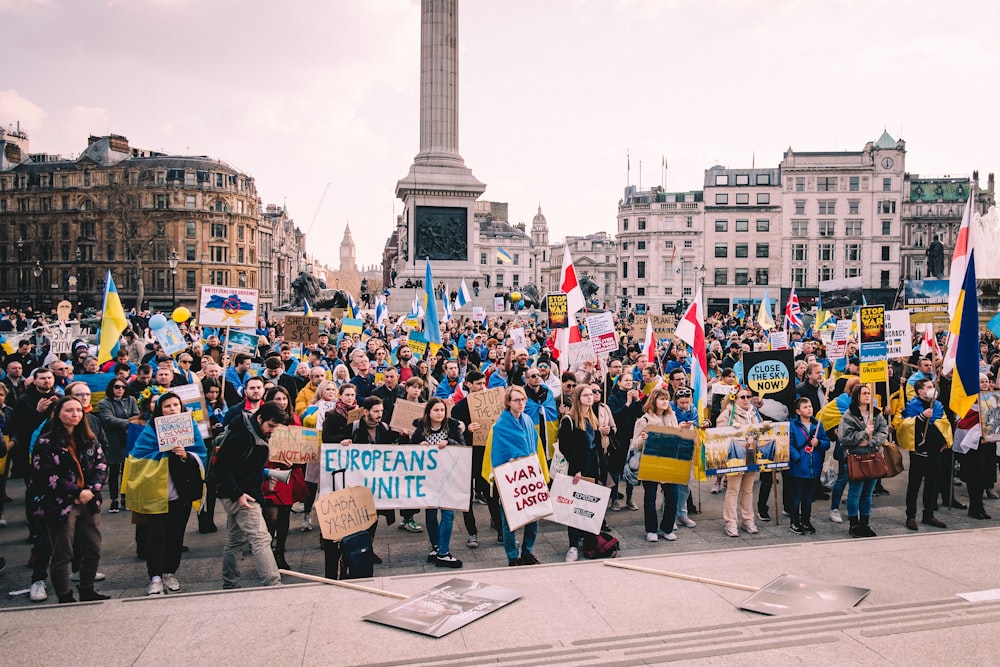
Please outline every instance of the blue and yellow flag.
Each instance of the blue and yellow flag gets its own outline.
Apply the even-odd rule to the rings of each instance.
[[[169,509],[169,452],[160,452],[154,423],[150,421],[143,429],[126,459],[123,473],[122,492],[128,495],[128,506],[130,510],[142,514],[166,514]],[[185,448],[188,454],[196,456],[204,477],[204,465],[207,455],[205,444],[196,422],[193,429],[195,440],[194,444]],[[200,505],[200,500],[192,504],[196,507]]]
[[[118,346],[121,335],[128,328],[128,321],[110,270],[108,270],[106,278],[106,285],[102,313],[101,325],[98,335],[99,346],[98,355],[98,363],[102,364],[114,358],[115,354],[114,350]]]
[[[345,310],[345,316],[356,320],[359,316],[359,310],[351,294],[348,292],[347,296],[348,300],[347,308]]]
[[[304,297],[303,299],[304,309],[303,316],[314,316],[314,314],[310,304]]]
[[[496,255],[498,260],[502,263],[512,263],[513,260],[509,253],[502,248],[503,247],[498,247]]]
[[[950,331],[953,335],[952,342],[958,344],[955,356],[955,362],[949,408],[959,417],[964,417],[977,401],[979,392],[979,340],[977,288],[974,259],[974,249],[969,255],[964,281],[959,296],[954,316],[950,325]]]
[[[433,291],[434,286],[431,265],[428,257],[426,260],[425,281],[425,294],[424,298],[425,302],[424,331],[425,337],[428,343],[435,343],[440,345],[442,340],[440,325],[437,312],[436,300]]]

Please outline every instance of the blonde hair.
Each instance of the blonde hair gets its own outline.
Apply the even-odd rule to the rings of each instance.
[[[653,414],[658,416],[656,404],[659,398],[664,397],[670,400],[670,395],[668,391],[661,387],[657,387],[652,391],[643,404],[643,411],[647,414]],[[672,408],[669,404],[665,414],[668,414],[672,412]]]
[[[584,390],[593,390],[589,384],[581,384],[576,387],[573,393],[571,407],[568,415],[575,427],[581,430],[585,430],[588,423],[595,431],[599,429],[599,422],[591,407],[585,406],[581,402],[580,398]]]
[[[312,396],[311,404],[315,404],[323,400],[323,395],[326,389],[330,386],[336,387],[335,381],[330,380],[324,380],[318,386],[313,397]]]

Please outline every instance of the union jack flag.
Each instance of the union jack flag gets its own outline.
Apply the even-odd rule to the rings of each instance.
[[[801,316],[800,302],[793,286],[787,301],[784,320],[784,329],[787,330],[794,328],[802,328],[803,324]]]

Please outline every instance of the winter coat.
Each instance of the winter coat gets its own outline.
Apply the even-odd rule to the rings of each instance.
[[[789,428],[790,436],[790,455],[789,473],[792,477],[806,479],[818,479],[822,470],[825,453],[830,448],[830,441],[823,426],[817,420],[812,420],[808,428],[800,419],[795,419],[790,422]],[[812,437],[816,437],[818,445],[812,449],[811,454],[804,451]]]
[[[851,406],[841,420],[838,430],[838,439],[848,454],[867,454],[880,450],[882,445],[886,442],[888,435],[888,425],[882,413],[875,407],[871,406],[871,420],[874,426],[873,434],[870,440],[866,431],[865,423],[857,407]]]
[[[98,414],[103,425],[108,444],[106,455],[108,462],[112,464],[119,464],[123,462],[126,454],[126,448],[129,419],[139,415],[139,410],[135,397],[125,395],[121,400],[108,397],[98,402]]]
[[[87,489],[93,492],[94,497],[86,506],[91,513],[99,513],[101,504],[101,492],[107,476],[107,466],[101,444],[96,441],[78,443],[76,448],[80,468],[78,469],[62,433],[55,434],[49,429],[38,438],[32,454],[33,481],[32,488],[38,498],[34,514],[36,518],[63,523],[67,520],[82,490]],[[81,470],[83,475],[83,488],[78,484]]]

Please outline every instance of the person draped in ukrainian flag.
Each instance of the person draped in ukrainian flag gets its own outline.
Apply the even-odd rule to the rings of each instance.
[[[187,446],[178,445],[166,451],[160,450],[156,418],[186,413],[186,407],[176,394],[168,392],[159,396],[149,420],[131,448],[126,465],[126,483],[128,507],[133,513],[134,519],[145,523],[144,545],[139,545],[146,562],[150,583],[147,590],[147,595],[161,595],[166,591],[178,593],[181,589],[176,574],[180,564],[184,533],[192,508],[200,506],[205,461],[207,454],[205,444],[197,425],[192,419],[193,443]]]
[[[482,471],[483,478],[492,483],[493,469],[512,460],[533,455],[537,457],[543,477],[548,483],[549,474],[543,447],[534,425],[525,412],[525,405],[528,399],[523,387],[516,385],[507,388],[504,400],[505,408],[496,421],[487,440]],[[539,564],[532,552],[538,530],[538,521],[524,525],[524,539],[520,554],[515,533],[509,529],[505,513],[501,511],[504,547],[510,566]]]
[[[558,434],[560,416],[553,392],[545,385],[537,368],[529,368],[525,373],[526,382],[525,389],[527,400],[524,410],[525,414],[530,418],[540,436],[546,458],[550,460],[553,455]]]

